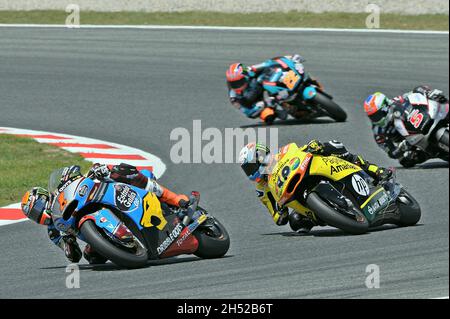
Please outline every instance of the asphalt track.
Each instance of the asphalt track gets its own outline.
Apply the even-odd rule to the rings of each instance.
[[[205,206],[228,227],[233,244],[225,259],[201,260],[190,256],[152,263],[148,268],[130,271],[117,269],[113,264],[99,267],[81,266],[81,289],[66,289],[65,257],[47,239],[45,230],[28,222],[2,227],[0,231],[0,298],[140,297],[145,298],[429,298],[449,296],[449,207],[448,166],[437,163],[413,170],[398,170],[399,179],[417,198],[423,208],[423,217],[419,226],[399,229],[384,228],[363,236],[348,236],[335,229],[317,229],[309,236],[293,236],[287,226],[280,228],[273,224],[237,165],[216,164],[210,165],[194,164],[172,165],[170,159],[170,131],[176,127],[192,128],[192,119],[201,119],[204,127],[237,127],[254,124],[228,105],[223,74],[228,64],[237,60],[254,63],[276,55],[300,52],[307,58],[307,68],[322,80],[328,90],[350,115],[345,124],[336,124],[325,120],[307,124],[289,121],[279,126],[280,144],[291,142],[303,143],[313,138],[341,140],[351,149],[384,166],[398,166],[379,150],[372,139],[368,122],[361,107],[361,101],[375,89],[395,95],[424,82],[449,92],[449,35],[301,32],[226,31],[86,30],[1,28],[0,33],[0,125],[58,132],[102,139],[137,147],[161,157],[169,167],[162,182],[181,191],[201,190]],[[377,263],[381,272],[380,289],[366,289],[366,265]]]

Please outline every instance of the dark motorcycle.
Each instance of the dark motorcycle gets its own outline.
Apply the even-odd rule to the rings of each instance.
[[[424,95],[416,93],[409,96],[408,101],[405,111],[406,117],[405,126],[410,135],[405,139],[406,145],[400,143],[399,149],[410,150],[418,152],[425,152],[429,158],[439,158],[445,161],[449,162],[449,104],[442,104],[432,100],[427,99]],[[411,166],[407,164],[403,166]]]

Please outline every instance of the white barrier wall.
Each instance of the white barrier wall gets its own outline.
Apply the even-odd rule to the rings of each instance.
[[[288,11],[293,10],[307,12],[364,12],[368,4],[376,4],[380,6],[383,13],[395,13],[415,15],[420,14],[449,13],[449,0],[443,0],[0,0],[0,10],[64,10],[68,4],[78,4],[82,10],[91,11],[103,11],[107,12],[126,11],[164,12],[197,11],[242,12],[261,12]]]

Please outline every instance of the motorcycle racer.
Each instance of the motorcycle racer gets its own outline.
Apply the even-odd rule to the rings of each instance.
[[[306,145],[299,147],[294,143],[288,145],[280,149],[279,153],[272,155],[268,147],[262,144],[251,143],[244,147],[240,154],[240,164],[244,172],[250,180],[256,183],[256,192],[258,197],[262,203],[267,208],[275,223],[279,226],[287,225],[288,221],[291,227],[294,231],[305,233],[309,232],[313,227],[317,225],[313,220],[295,212],[289,213],[289,208],[280,206],[275,200],[268,186],[268,178],[269,172],[266,168],[281,157],[282,150],[292,146],[297,147],[301,151],[324,156],[335,156],[343,159],[361,167],[366,173],[374,179],[376,183],[389,178],[393,174],[393,170],[379,167],[364,160],[361,156],[350,153],[343,144],[337,141],[331,141],[324,143],[317,140],[312,140]]]
[[[401,165],[405,167],[411,167],[424,162],[430,159],[428,154],[422,151],[413,148],[408,143],[405,138],[410,135],[404,124],[409,120],[409,115],[405,111],[408,106],[414,104],[418,94],[441,104],[448,103],[448,98],[444,95],[442,91],[426,86],[419,86],[409,92],[397,97],[390,99],[382,93],[378,92],[371,95],[367,98],[364,104],[365,111],[372,123],[372,127],[375,140],[380,147],[385,150],[389,157],[394,159],[398,159]]]
[[[104,257],[94,251],[90,245],[86,245],[82,255],[82,253],[75,236],[60,232],[56,227],[53,219],[51,210],[52,196],[47,189],[35,187],[24,194],[21,205],[22,210],[27,217],[36,223],[47,226],[48,235],[51,241],[57,246],[62,249],[70,262],[75,263],[79,262],[83,255],[90,264],[101,264],[107,261]],[[162,186],[153,178],[149,178],[138,171],[136,167],[122,163],[123,164],[113,166],[110,170],[106,165],[94,164],[85,177],[94,179],[104,182],[118,182],[127,184],[144,189],[155,194],[162,202],[175,207],[186,207],[189,203],[189,196],[177,194]],[[69,181],[82,177],[79,166],[66,167],[61,178],[61,185]]]
[[[255,118],[259,117],[264,123],[271,124],[277,118],[284,120],[287,118],[287,112],[278,104],[274,98],[264,91],[262,83],[270,76],[271,69],[279,65],[279,62],[275,62],[281,57],[276,57],[261,63],[248,67],[241,63],[235,63],[231,65],[226,72],[227,81],[229,92],[229,98],[232,105],[239,110],[249,118]],[[286,56],[285,57],[297,63],[305,61],[300,55]]]

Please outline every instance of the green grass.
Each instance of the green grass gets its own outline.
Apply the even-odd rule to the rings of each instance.
[[[80,19],[81,24],[93,24],[156,25],[193,25],[216,26],[249,26],[284,27],[309,27],[332,28],[366,28],[365,23],[368,13],[301,13],[296,11],[285,13],[257,13],[243,14],[208,12],[193,12],[169,13],[121,12],[111,13],[89,12],[81,12]],[[381,29],[443,30],[448,31],[449,27],[449,16],[445,14],[412,16],[393,14],[381,14]],[[63,11],[32,11],[28,12],[0,11],[0,23],[13,24],[64,24],[68,14]]]
[[[83,172],[87,171],[91,165],[80,156],[49,145],[37,143],[34,139],[11,136],[13,135],[0,134],[0,207],[10,204],[19,202],[26,191],[35,186],[39,186],[47,188],[48,177],[53,170],[70,165],[79,164],[82,168]]]

